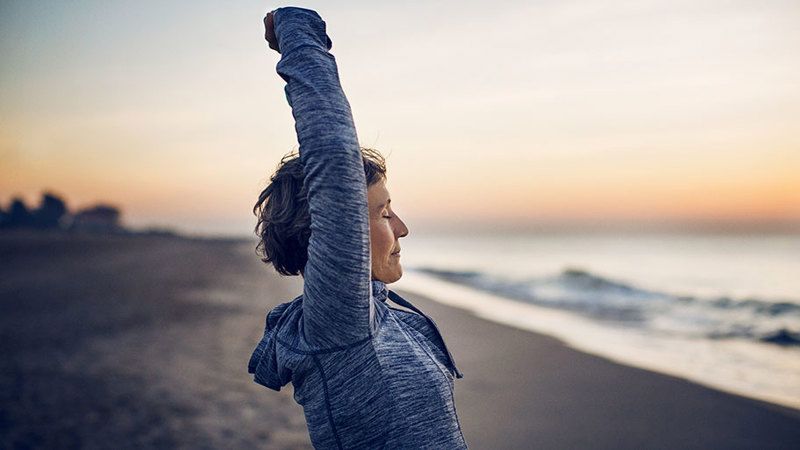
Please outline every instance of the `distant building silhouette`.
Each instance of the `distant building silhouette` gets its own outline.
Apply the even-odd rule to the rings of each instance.
[[[120,212],[116,207],[105,205],[96,205],[96,206],[78,211],[73,216],[69,228],[72,231],[79,231],[101,233],[114,233],[123,232],[124,230],[120,223]]]

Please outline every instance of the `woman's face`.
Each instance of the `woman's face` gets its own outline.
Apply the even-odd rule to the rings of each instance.
[[[409,231],[403,221],[392,211],[390,203],[391,199],[383,179],[367,187],[367,194],[370,219],[370,232],[372,279],[381,281],[388,284],[399,280],[403,274],[400,260],[400,253],[399,238],[406,236]]]

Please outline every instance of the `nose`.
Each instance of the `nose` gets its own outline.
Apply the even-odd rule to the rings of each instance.
[[[400,216],[395,215],[396,220],[397,220],[394,231],[397,238],[401,238],[406,236],[409,234],[409,230],[403,220],[398,217]]]

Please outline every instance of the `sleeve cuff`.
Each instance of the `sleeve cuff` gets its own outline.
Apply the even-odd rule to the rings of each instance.
[[[291,7],[277,9],[273,14],[276,34],[281,54],[285,55],[301,47],[310,46],[325,50],[330,50],[332,43],[326,32],[326,24],[316,12],[308,9]]]

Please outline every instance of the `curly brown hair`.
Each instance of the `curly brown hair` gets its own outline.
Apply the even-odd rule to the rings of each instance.
[[[306,190],[304,186],[304,172],[299,156],[295,151],[282,158],[267,187],[261,192],[253,210],[258,220],[254,232],[260,237],[256,250],[264,263],[272,263],[276,271],[283,275],[295,275],[302,274],[307,260],[308,241],[311,233],[309,209]],[[367,187],[386,178],[385,158],[375,149],[361,148]]]

